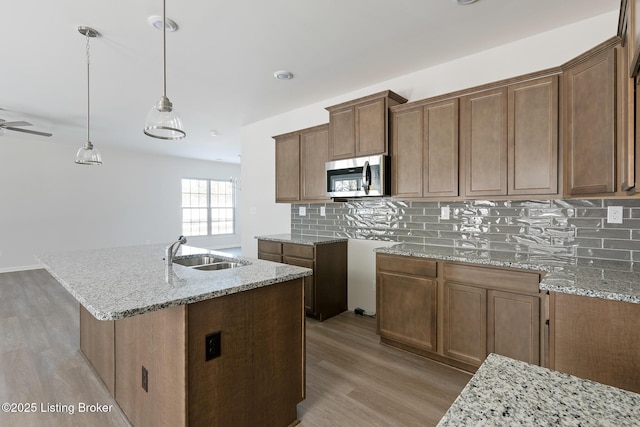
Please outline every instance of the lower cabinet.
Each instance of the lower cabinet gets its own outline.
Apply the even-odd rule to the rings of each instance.
[[[315,244],[300,244],[258,239],[258,258],[260,259],[313,269],[313,275],[304,278],[304,299],[306,314],[321,321],[341,313],[347,310],[347,241]]]
[[[544,313],[548,296],[538,291],[540,276],[537,272],[481,266],[469,264],[379,253],[376,257],[377,283],[377,317],[378,333],[384,343],[417,353],[466,370],[475,371],[490,353],[495,353],[541,366],[546,363],[545,327],[546,317]]]
[[[487,355],[487,308],[486,289],[445,282],[444,287],[444,315],[443,319],[444,341],[443,354],[448,357],[479,367]]]
[[[540,343],[543,338],[540,334],[541,330],[541,303],[541,298],[537,296],[527,295],[491,290],[487,294],[488,307],[487,316],[488,320],[487,327],[487,353],[495,353],[537,365],[541,365],[540,350]]]
[[[551,343],[550,352],[550,368],[570,374],[634,392],[640,394],[640,304],[590,297],[564,294],[552,292],[550,302]]]
[[[402,257],[379,257],[377,276],[377,328],[380,335],[408,345],[428,351],[437,351],[437,282],[435,277],[436,267],[434,261],[406,260],[409,264],[403,263]]]

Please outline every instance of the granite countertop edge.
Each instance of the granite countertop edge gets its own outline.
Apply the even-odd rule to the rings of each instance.
[[[481,251],[483,256],[473,255],[474,250],[468,250],[469,254],[455,253],[456,248],[402,244],[392,246],[375,248],[373,252],[405,256],[419,257],[447,261],[460,262],[497,267],[520,269],[544,273],[539,286],[539,290],[640,304],[640,276],[629,272],[620,272],[613,269],[571,266],[526,259],[518,259],[519,255],[507,252],[489,251]],[[624,280],[617,279],[616,275],[626,276]]]
[[[88,311],[97,319],[105,321],[118,320],[163,309],[182,305],[186,305],[237,293],[288,281],[293,280],[311,275],[311,272],[303,272],[295,274],[289,274],[273,279],[258,281],[241,285],[199,294],[189,297],[185,297],[125,310],[114,310],[106,311],[98,309],[71,286],[45,266],[45,269]]]
[[[245,265],[239,267],[215,271],[200,271],[176,264],[168,268],[162,260],[163,247],[145,247],[106,248],[102,250],[70,251],[35,256],[41,265],[85,308],[98,320],[116,320],[166,308],[194,303],[301,278],[312,275],[313,270],[307,268],[242,257],[233,258],[218,252],[200,248],[182,246],[179,259],[209,254]]]
[[[316,236],[318,237],[308,236],[294,236],[290,234],[276,234],[274,235],[263,235],[255,236],[255,239],[260,240],[277,242],[284,243],[292,243],[312,246],[342,242],[347,242],[349,238]]]

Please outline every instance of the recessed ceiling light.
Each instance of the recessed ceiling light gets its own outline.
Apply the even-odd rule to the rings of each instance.
[[[457,3],[460,5],[466,5],[471,4],[477,1],[478,0],[457,0]]]
[[[210,132],[210,136],[214,137],[218,136],[218,132],[215,130],[211,130]]]
[[[163,19],[162,16],[150,16],[148,19],[149,24],[158,30],[162,30]],[[166,18],[165,25],[167,31],[172,32],[177,31],[178,27],[174,20]]]
[[[275,72],[274,73],[274,77],[279,80],[289,80],[293,78],[293,73],[290,72],[285,70],[280,70]]]

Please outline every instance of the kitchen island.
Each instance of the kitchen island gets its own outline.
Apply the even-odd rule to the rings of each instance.
[[[311,269],[240,257],[231,258],[221,253],[185,246],[181,248],[173,265],[167,266],[163,260],[165,247],[156,245],[46,254],[37,256],[44,266],[80,303],[80,344],[81,350],[134,426],[285,426],[297,423],[296,405],[304,399],[304,300],[303,278],[311,274]],[[177,264],[182,259],[204,255],[214,256],[236,266],[222,270],[208,271]]]
[[[637,426],[640,419],[640,395],[548,369],[494,354],[490,354],[444,416],[437,427],[460,426],[597,426]]]

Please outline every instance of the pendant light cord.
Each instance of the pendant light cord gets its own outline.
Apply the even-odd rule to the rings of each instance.
[[[86,37],[86,52],[87,74],[87,143],[90,143],[90,39],[89,32],[87,32]]]
[[[163,80],[163,96],[166,97],[166,0],[163,0],[163,19],[162,23],[163,27]]]

